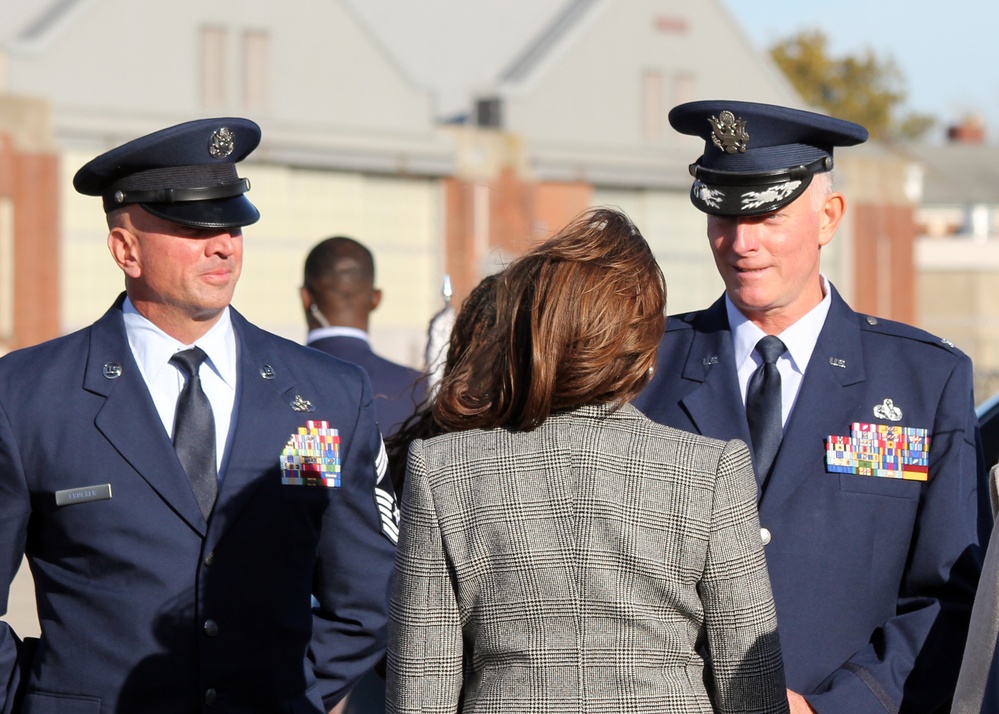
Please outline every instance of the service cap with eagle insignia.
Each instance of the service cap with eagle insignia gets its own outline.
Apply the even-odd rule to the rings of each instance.
[[[688,167],[695,180],[691,190],[691,201],[699,210],[712,215],[736,217],[766,214],[792,202],[806,190],[814,174],[831,170],[833,166],[833,147],[850,146],[867,141],[868,131],[858,124],[816,113],[779,106],[747,102],[710,100],[681,104],[669,112],[669,122],[678,132],[701,137],[706,141],[704,154]]]
[[[136,203],[153,215],[171,222],[197,228],[233,228],[251,224],[259,220],[259,212],[244,194],[250,189],[249,181],[237,175],[235,163],[242,160],[258,146],[261,136],[259,125],[249,119],[229,117],[197,120],[176,125],[130,141],[91,160],[76,173],[73,184],[77,191],[85,195],[102,196],[105,213]]]

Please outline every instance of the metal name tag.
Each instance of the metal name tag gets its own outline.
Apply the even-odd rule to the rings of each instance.
[[[107,500],[112,498],[111,484],[96,485],[72,489],[62,490],[55,492],[55,500],[57,506],[63,506],[99,500]]]

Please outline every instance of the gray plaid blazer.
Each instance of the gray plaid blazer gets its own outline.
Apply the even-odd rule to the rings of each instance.
[[[392,597],[388,660],[387,712],[572,712],[786,712],[787,704],[775,615],[756,511],[756,486],[748,450],[741,441],[722,442],[657,425],[629,405],[618,410],[596,405],[552,416],[534,431],[478,430],[447,434],[411,445]]]

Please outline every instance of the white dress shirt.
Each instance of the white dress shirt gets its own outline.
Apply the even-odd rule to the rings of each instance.
[[[318,340],[327,338],[344,336],[359,339],[369,343],[369,336],[367,332],[358,328],[342,326],[330,326],[313,329],[308,332],[306,344],[310,344]]]
[[[787,349],[777,360],[777,367],[781,377],[782,424],[786,426],[787,420],[793,408],[804,374],[831,305],[831,292],[824,275],[821,279],[824,297],[814,308],[792,325],[778,335]],[[749,382],[753,374],[762,363],[762,358],[755,350],[756,345],[766,334],[739,311],[726,294],[725,300],[742,398],[745,405]]]
[[[184,373],[169,361],[176,352],[196,346],[208,354],[199,371],[203,388],[212,406],[215,422],[216,456],[219,478],[222,476],[233,413],[236,405],[237,358],[235,337],[228,308],[212,328],[192,345],[184,345],[166,333],[140,314],[127,297],[123,306],[124,320],[129,346],[168,436],[172,439],[177,399],[185,383]]]

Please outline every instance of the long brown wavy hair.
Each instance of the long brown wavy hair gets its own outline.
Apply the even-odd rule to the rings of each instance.
[[[612,209],[593,209],[582,214],[551,239],[540,244],[509,265],[502,273],[495,294],[495,328],[476,335],[443,377],[431,411],[435,429],[443,432],[500,426],[522,431],[538,427],[551,413],[591,404],[613,403],[620,406],[636,395],[648,381],[665,325],[666,282],[647,242],[625,214]]]
[[[486,277],[471,291],[460,307],[450,334],[443,375],[449,375],[464,358],[465,351],[472,345],[481,342],[491,340],[496,321],[496,289],[500,281],[500,274],[493,274]],[[409,444],[416,439],[424,439],[443,433],[444,429],[435,422],[431,403],[424,403],[419,410],[405,421],[397,432],[385,441],[389,460],[390,477],[398,497],[402,495]]]

